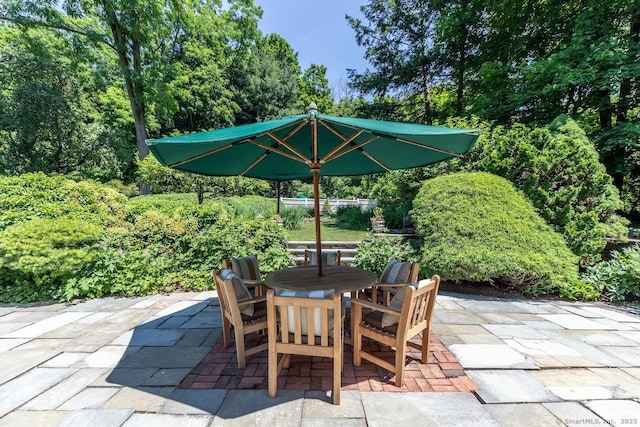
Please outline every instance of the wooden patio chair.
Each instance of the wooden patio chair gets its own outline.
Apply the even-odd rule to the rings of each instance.
[[[264,296],[255,297],[244,284],[243,280],[231,270],[225,269],[213,273],[219,298],[221,311],[224,344],[227,348],[231,346],[231,332],[234,331],[238,364],[238,368],[244,368],[246,364],[246,357],[268,349],[268,342],[249,349],[245,349],[244,337],[248,334],[267,330],[266,301]]]
[[[380,302],[385,305],[389,304],[392,297],[401,289],[409,285],[418,281],[418,276],[420,267],[419,263],[407,261],[403,262],[396,259],[391,259],[387,264],[384,270],[380,275],[376,284],[363,292],[372,302],[376,303]]]
[[[322,250],[323,266],[328,265],[341,265],[341,250],[334,251],[330,250]],[[317,251],[313,250],[304,250],[304,266],[313,265],[317,265]]]
[[[222,259],[222,268],[232,270],[241,277],[248,288],[253,291],[255,297],[264,296],[265,283],[262,279],[262,273],[260,270],[257,255],[251,255],[251,256],[231,258],[231,259]]]
[[[404,380],[405,354],[408,346],[421,350],[421,363],[428,362],[431,324],[432,315],[434,310],[440,280],[439,276],[435,275],[430,279],[421,280],[416,287],[412,285],[407,286],[397,293],[389,306],[385,306],[361,299],[352,300],[354,354],[354,366],[360,366],[362,358],[395,373],[397,386],[402,387]],[[363,336],[395,349],[395,365],[372,354],[362,350],[362,342]],[[417,335],[421,335],[421,340],[419,344],[410,340]],[[372,310],[367,314],[363,316],[363,307]]]
[[[334,321],[334,316],[341,314],[341,296],[339,292],[327,291],[295,292],[290,291],[280,292],[277,296],[273,290],[267,290],[268,341],[269,345],[268,358],[268,392],[270,397],[275,397],[277,392],[277,378],[283,367],[289,367],[292,354],[333,358],[333,383],[332,396],[333,404],[340,405],[340,397],[343,345],[343,322],[339,320]],[[283,354],[282,358],[278,361],[278,354]],[[315,298],[313,294],[320,294]],[[279,333],[276,326],[280,327]]]

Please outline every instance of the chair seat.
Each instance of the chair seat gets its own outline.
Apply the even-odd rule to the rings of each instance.
[[[377,311],[375,311],[368,314],[363,317],[363,322],[377,329],[390,333],[394,335],[397,334],[398,323],[394,323],[394,324],[386,327],[382,327],[382,318],[384,313]]]
[[[244,323],[248,322],[260,320],[267,316],[267,308],[266,301],[262,301],[254,304],[254,312],[252,316],[248,316],[244,314],[240,314]]]

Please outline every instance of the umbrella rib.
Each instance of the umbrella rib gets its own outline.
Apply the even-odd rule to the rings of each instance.
[[[337,158],[349,153],[350,152],[354,150],[358,149],[367,144],[379,138],[379,136],[375,135],[374,136],[367,140],[354,145],[340,152],[336,153],[332,156],[331,157],[327,156],[322,161],[327,162],[331,160],[335,160]]]
[[[304,157],[300,158],[270,146],[262,143],[256,140],[247,140],[251,143],[267,150],[271,152],[273,152],[284,157],[286,157],[299,162],[307,164],[308,160]]]
[[[285,146],[287,148],[298,156],[302,161],[306,163],[311,162],[309,161],[311,160],[306,157],[299,151],[285,141],[285,140],[281,139],[271,132],[268,132],[267,135],[269,136],[281,145]],[[293,131],[284,138],[286,139],[293,135]],[[300,126],[297,130],[299,130]]]
[[[227,145],[220,147],[214,149],[183,160],[167,165],[167,167],[172,168],[185,164],[190,162],[216,153],[224,150],[229,148],[238,143],[232,143]]]
[[[335,133],[343,139],[343,142],[336,147],[327,154],[321,161],[323,163],[332,159],[336,153],[349,144],[356,138],[364,132],[364,130],[360,130],[349,137],[345,139],[344,136]],[[330,130],[333,130],[329,127],[326,127]]]
[[[363,150],[361,150],[362,154],[364,155],[379,166],[384,169],[388,172],[390,172],[393,170],[379,161],[369,153]]]
[[[401,138],[395,137],[396,140],[400,142],[416,146],[422,148],[450,155],[456,157],[460,157],[464,156],[462,154],[451,151],[438,148],[424,144],[419,143]]]
[[[268,154],[269,153],[263,153],[260,157],[253,162],[245,169],[239,174],[239,176],[243,176],[249,171],[256,165],[264,159]]]

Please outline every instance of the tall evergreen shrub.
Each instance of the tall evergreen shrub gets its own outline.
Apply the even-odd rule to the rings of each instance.
[[[585,287],[578,274],[578,257],[571,253],[561,235],[555,232],[535,211],[530,202],[505,179],[486,173],[457,173],[426,180],[414,201],[413,217],[417,233],[423,237],[421,268],[424,276],[439,274],[445,280],[479,282],[493,282],[515,288],[532,295],[559,293],[564,296],[578,298],[593,298],[598,294],[590,287]]]

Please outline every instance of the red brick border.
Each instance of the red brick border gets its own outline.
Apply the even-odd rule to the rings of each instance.
[[[352,347],[345,344],[342,380],[342,390],[358,390],[362,392],[397,391],[408,392],[473,392],[479,387],[467,376],[455,358],[440,341],[436,334],[432,333],[428,363],[424,364],[420,363],[420,352],[410,347],[407,353],[407,364],[405,368],[405,384],[402,388],[395,386],[395,376],[383,369],[364,360],[359,368],[353,365]],[[243,370],[237,367],[235,347],[225,348],[221,336],[211,350],[182,382],[179,387],[183,389],[267,389],[268,360],[266,351],[247,357],[247,366]],[[306,356],[292,356],[290,368],[284,368],[278,379],[278,389],[299,390],[330,390],[332,386],[332,363],[330,359]],[[392,363],[395,357],[393,350],[366,339],[363,343],[363,348]],[[267,338],[256,334],[245,337],[248,348],[259,342],[265,342]]]

